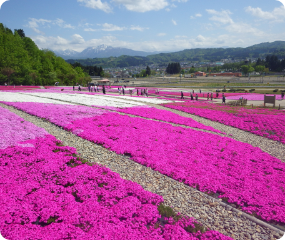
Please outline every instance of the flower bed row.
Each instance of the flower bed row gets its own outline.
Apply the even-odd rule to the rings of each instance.
[[[11,146],[0,149],[0,179],[1,185],[0,212],[1,216],[0,223],[0,232],[8,240],[31,239],[145,239],[191,239],[195,240],[208,238],[228,240],[232,239],[214,231],[206,231],[194,218],[187,218],[174,214],[173,210],[162,205],[163,197],[146,191],[139,185],[133,182],[121,179],[119,175],[102,166],[91,164],[77,156],[76,149],[62,145],[56,138],[46,133],[44,129],[39,128],[26,121],[5,109],[0,108],[0,120],[6,124],[0,126],[0,135],[3,136],[7,130],[13,135],[24,130],[29,134],[30,141],[26,137],[18,138],[12,143],[5,138],[4,143]],[[20,126],[13,128],[15,124]],[[164,224],[160,225],[161,220]]]
[[[262,101],[264,100],[264,94],[250,94],[251,95],[245,94],[246,95],[241,94],[236,96],[231,96],[227,97],[227,99],[232,100],[237,100],[241,98],[239,97],[241,97],[248,100],[255,101]],[[276,96],[276,100],[281,100],[282,98],[281,99],[281,94],[277,95]],[[265,94],[265,95],[270,96],[274,96],[271,94]]]
[[[104,113],[95,117],[79,119],[69,124],[62,124],[61,126],[83,138],[101,145],[117,153],[130,155],[133,160],[191,186],[208,193],[218,193],[219,197],[231,203],[235,203],[245,211],[254,214],[267,221],[273,221],[285,223],[285,198],[284,194],[285,184],[285,164],[256,147],[228,138],[203,132],[173,126],[169,124],[111,113]],[[18,103],[8,103],[26,112],[29,107]],[[37,112],[32,113],[37,116]]]
[[[27,90],[40,89],[40,86],[15,86],[12,85],[8,86],[0,86],[0,91],[3,91],[1,90],[5,91],[10,90],[10,91]]]
[[[198,102],[192,102],[176,103],[167,104],[163,104],[163,106],[206,118],[220,123],[247,131],[257,135],[265,137],[285,144],[285,123],[284,119],[285,115],[285,112],[274,109],[248,109],[243,107],[239,107],[223,106],[214,104]]]
[[[212,127],[199,123],[196,121],[190,118],[180,116],[177,114],[170,112],[166,110],[163,110],[152,107],[134,107],[130,108],[127,108],[119,109],[116,111],[129,114],[143,117],[153,119],[160,120],[177,124],[179,124],[195,128],[202,129],[214,132],[222,133],[221,131],[217,130]]]

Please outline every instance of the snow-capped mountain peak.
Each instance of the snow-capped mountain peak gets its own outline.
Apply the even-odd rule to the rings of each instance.
[[[69,49],[62,51],[54,51],[56,55],[57,55],[65,59],[75,59],[94,58],[106,58],[111,56],[116,57],[118,57],[122,55],[137,56],[146,56],[154,53],[149,53],[141,51],[136,51],[129,49],[125,48],[108,46],[104,44],[94,47],[89,47],[85,49],[81,52],[80,53],[73,50],[69,50]]]

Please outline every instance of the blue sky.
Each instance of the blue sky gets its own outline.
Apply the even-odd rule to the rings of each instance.
[[[81,51],[88,47],[96,47],[103,44],[115,47],[122,47],[149,52],[156,51],[175,51],[193,48],[222,47],[245,47],[263,42],[272,42],[278,40],[285,40],[285,9],[281,2],[274,0],[241,0],[237,1],[229,0],[202,0],[198,1],[190,0],[9,0],[2,4],[0,11],[0,22],[10,29],[23,29],[28,37],[32,38],[40,48],[48,48],[54,50],[60,50],[71,49],[77,51]]]

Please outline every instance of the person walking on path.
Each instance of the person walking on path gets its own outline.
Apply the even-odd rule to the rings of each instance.
[[[146,95],[148,98],[148,89],[146,89]]]
[[[194,88],[193,90],[193,95],[194,93]]]
[[[181,99],[184,99],[184,96],[182,90],[181,93]]]
[[[213,93],[211,93],[211,102],[213,99]]]
[[[103,94],[106,94],[105,86],[103,84],[102,92],[103,90]]]
[[[90,85],[88,85],[88,90],[90,93]]]
[[[196,94],[196,101],[198,101],[198,94]]]
[[[224,93],[222,95],[222,103],[226,104],[225,103],[225,99],[226,100]]]
[[[139,90],[137,88],[137,96],[139,96]]]
[[[74,84],[73,86],[73,92],[75,89]]]
[[[201,93],[201,88],[200,90],[200,95]]]
[[[143,90],[141,88],[141,97],[143,94]]]
[[[132,90],[129,90],[130,95],[132,98]]]
[[[282,90],[281,95],[282,101],[284,97],[284,92]]]
[[[209,93],[207,93],[207,100],[209,100]]]
[[[124,96],[125,94],[125,92],[123,87],[122,90]]]
[[[193,94],[191,92],[191,100],[194,100]]]

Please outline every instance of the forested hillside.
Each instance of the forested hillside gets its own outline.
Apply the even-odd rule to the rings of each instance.
[[[124,67],[141,65],[148,65],[156,63],[162,65],[166,65],[171,62],[181,62],[186,61],[197,62],[220,61],[221,59],[230,58],[238,60],[239,59],[241,60],[247,58],[264,58],[268,55],[273,54],[280,59],[285,58],[285,41],[277,41],[270,43],[263,43],[255,45],[245,48],[205,48],[189,49],[177,52],[171,53],[163,53],[152,55],[145,57],[140,57],[122,56],[118,57],[87,59],[71,60],[67,60],[67,62],[72,63],[78,62],[84,65],[99,65],[103,67]]]
[[[55,82],[59,82],[63,84],[70,85],[77,83],[83,84],[91,79],[88,74],[83,72],[82,68],[78,67],[74,68],[62,58],[56,56],[53,52],[46,50],[40,50],[34,42],[30,38],[26,37],[24,32],[20,29],[12,31],[1,23],[0,24],[0,83],[2,86],[5,82],[14,85],[54,85]]]

